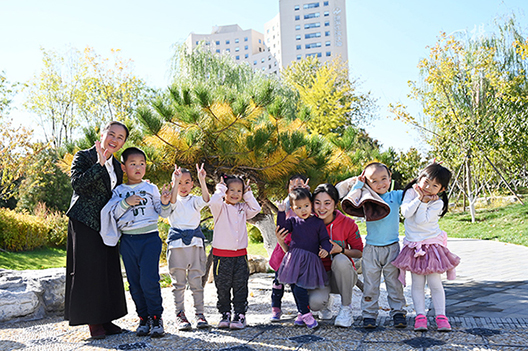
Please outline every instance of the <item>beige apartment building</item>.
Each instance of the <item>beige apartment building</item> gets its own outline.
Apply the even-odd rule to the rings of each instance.
[[[256,71],[261,71],[267,74],[279,74],[281,68],[286,67],[292,62],[297,61],[309,56],[313,56],[324,62],[339,56],[344,62],[348,60],[346,24],[346,0],[331,0],[325,1],[303,0],[279,0],[280,12],[272,19],[265,24],[263,34],[252,29],[244,30],[237,25],[215,26],[210,34],[199,34],[191,33],[185,42],[188,48],[193,49],[202,44],[207,49],[220,54],[228,54],[237,62],[249,64]]]

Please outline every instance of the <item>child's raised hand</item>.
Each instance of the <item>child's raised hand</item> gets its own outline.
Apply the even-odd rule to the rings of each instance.
[[[103,167],[107,160],[107,154],[109,154],[109,151],[105,150],[102,149],[100,141],[98,140],[99,141],[95,141],[95,145],[98,159],[97,158],[97,162],[101,164]]]
[[[160,195],[162,204],[167,205],[169,202],[171,198],[171,193],[170,186],[166,184],[164,184]]]
[[[141,204],[145,199],[138,195],[132,195],[128,197],[125,200],[129,206],[135,206]]]
[[[326,249],[320,248],[319,251],[319,256],[320,258],[324,258],[328,256],[328,251],[324,250]]]
[[[424,196],[424,194],[422,190],[418,184],[415,184],[412,186],[414,190],[415,190],[419,197],[419,200],[423,202]]]
[[[357,175],[357,180],[363,183],[365,183],[366,182],[365,171],[364,169],[361,174],[358,177]]]
[[[251,190],[250,183],[250,179],[247,179],[246,183],[244,185],[244,194],[249,191]]]
[[[278,211],[283,212],[286,210],[286,203],[285,201],[281,201],[277,204],[278,210]]]
[[[200,168],[199,166],[198,168],[198,164],[196,164],[197,173],[199,181],[200,180],[205,180],[207,174],[205,170],[204,169],[204,163],[202,163]]]
[[[174,171],[172,175],[173,187],[177,187],[182,176],[181,168],[179,167],[175,164],[174,169]]]
[[[297,178],[289,181],[288,192],[290,192],[295,189],[300,188],[305,188],[309,190],[310,190],[310,186],[308,185],[309,179],[310,178],[308,178],[305,183],[302,179],[299,178]]]

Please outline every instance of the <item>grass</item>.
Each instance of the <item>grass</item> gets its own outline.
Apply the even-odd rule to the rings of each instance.
[[[14,270],[29,270],[66,267],[66,250],[54,248],[44,248],[36,250],[23,252],[12,252],[0,251],[0,268]]]
[[[477,221],[471,224],[471,217],[469,213],[449,213],[440,220],[440,228],[447,232],[449,238],[470,238],[486,240],[492,240],[526,246],[528,247],[528,205],[515,204],[503,207],[488,209],[478,209],[476,215]],[[56,268],[65,267],[66,259],[66,250],[47,248],[25,252],[10,252],[0,251],[0,268],[16,270]],[[269,257],[262,243],[256,243],[249,241],[248,254]],[[362,237],[366,235],[365,221],[357,221]],[[162,277],[166,284],[170,284],[170,278]],[[400,224],[400,234],[404,233],[403,224]]]

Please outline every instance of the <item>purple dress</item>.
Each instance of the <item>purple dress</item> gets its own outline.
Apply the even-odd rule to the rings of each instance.
[[[306,289],[312,289],[324,287],[328,280],[324,266],[318,255],[320,246],[330,252],[333,246],[330,242],[326,227],[322,220],[312,215],[305,220],[295,216],[285,219],[285,212],[278,212],[277,224],[291,232],[291,242],[289,248],[279,268],[277,275],[279,281],[284,284],[295,284]]]

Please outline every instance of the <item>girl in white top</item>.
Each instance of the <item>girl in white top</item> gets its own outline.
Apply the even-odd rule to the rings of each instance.
[[[440,274],[447,272],[448,279],[455,279],[455,267],[460,263],[460,258],[449,251],[446,246],[447,242],[447,234],[439,228],[438,220],[448,211],[448,200],[446,190],[451,178],[451,171],[437,163],[432,163],[420,172],[419,176],[408,184],[405,188],[401,208],[401,212],[404,217],[405,236],[403,249],[392,264],[400,269],[400,280],[405,286],[405,271],[410,271],[412,278],[412,297],[416,313],[414,331],[427,331],[427,319],[425,315],[425,282],[429,286],[436,314],[436,323],[438,331],[450,331],[451,327],[445,313],[445,295]]]
[[[206,174],[202,163],[201,167],[196,166],[198,177],[202,193],[201,197],[191,194],[194,184],[189,170],[176,166],[172,178],[173,185],[171,197],[171,212],[168,218],[171,226],[167,239],[168,245],[167,261],[169,270],[174,288],[173,292],[177,315],[176,322],[178,330],[190,330],[192,327],[185,314],[184,300],[186,286],[188,281],[194,301],[196,328],[203,328],[210,327],[204,315],[204,300],[202,280],[205,273],[206,259],[204,240],[205,238],[200,228],[201,214],[201,209],[207,205],[210,199],[205,180]]]

